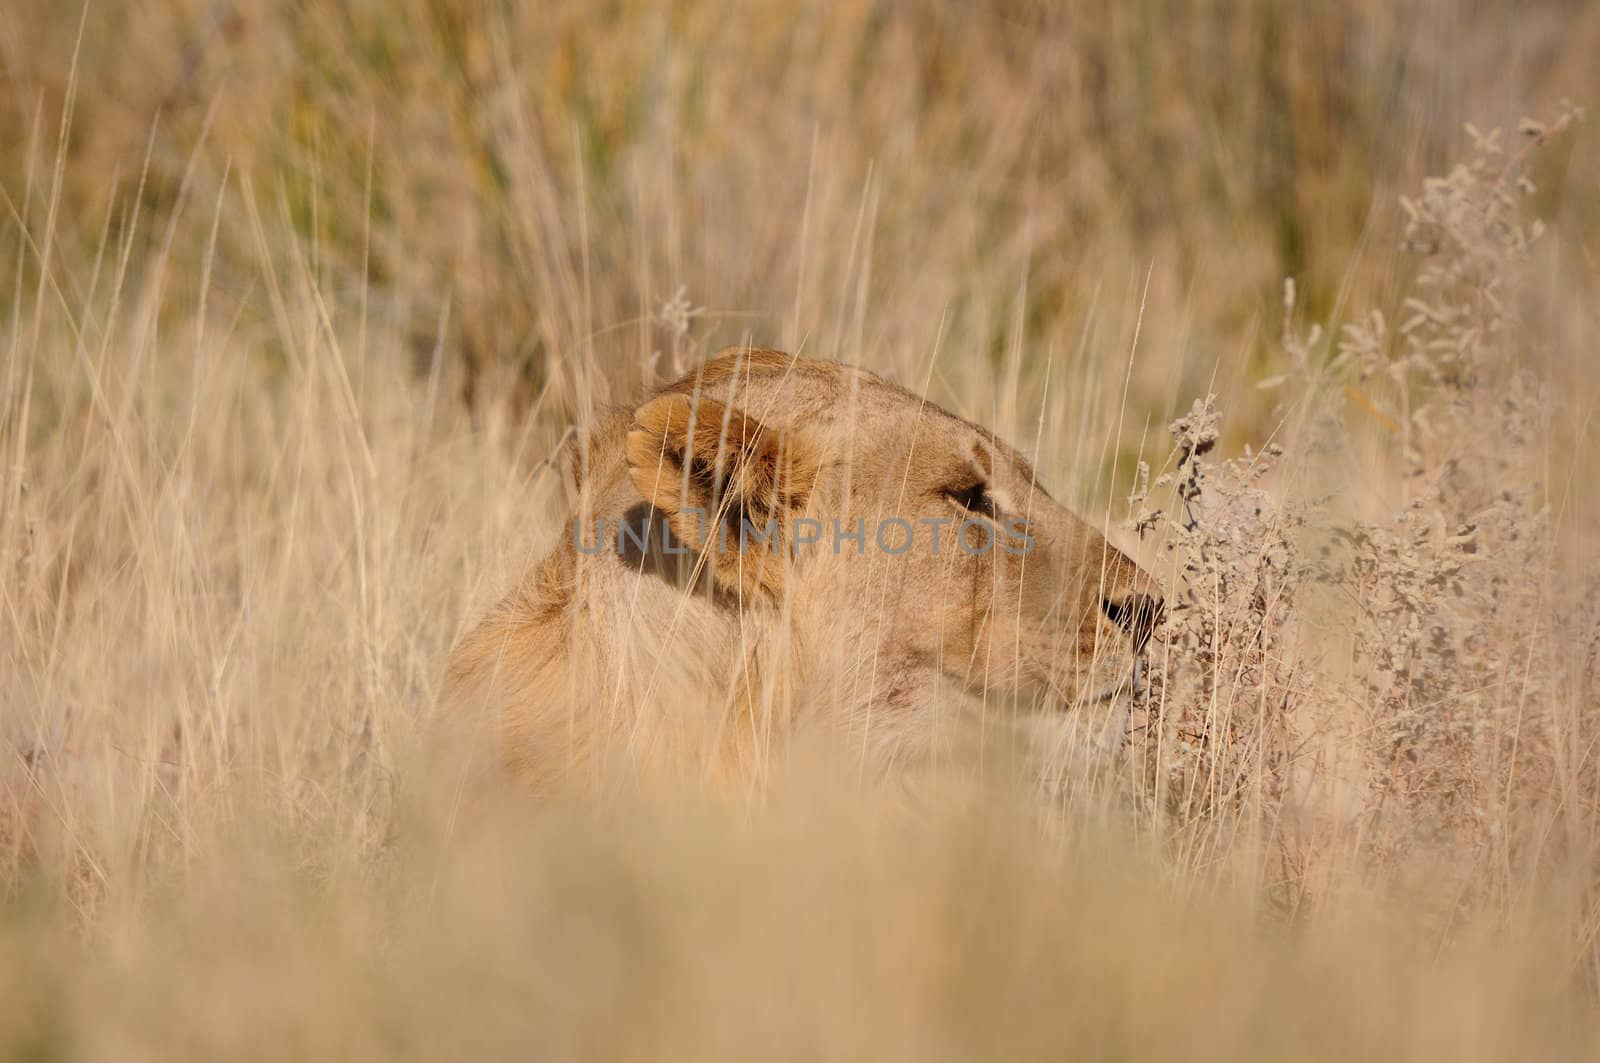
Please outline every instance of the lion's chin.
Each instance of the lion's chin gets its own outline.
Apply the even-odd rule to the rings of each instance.
[[[1080,708],[1130,700],[1134,692],[1142,688],[1147,676],[1147,664],[1138,656],[1130,656],[1115,663],[1108,661],[1100,663],[1085,674],[1047,678],[1046,683],[1049,697],[1043,702],[1045,707],[1058,713],[1068,713]]]
[[[1136,692],[1141,689],[1146,680],[1146,665],[1141,657],[1135,656],[1121,673],[1100,685],[1091,698],[1085,699],[1089,703],[1103,703],[1131,697]]]

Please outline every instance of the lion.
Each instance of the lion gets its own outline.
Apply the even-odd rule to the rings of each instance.
[[[560,542],[452,649],[446,676],[447,704],[485,710],[505,770],[524,785],[541,790],[626,765],[633,771],[673,766],[723,778],[761,778],[799,741],[818,736],[841,742],[869,770],[928,761],[966,734],[1014,717],[1057,719],[1076,706],[1119,698],[1135,679],[1135,662],[1163,616],[1156,580],[1046,492],[1029,461],[995,435],[861,368],[759,348],[728,348],[635,407],[606,412],[569,447],[574,499]]]

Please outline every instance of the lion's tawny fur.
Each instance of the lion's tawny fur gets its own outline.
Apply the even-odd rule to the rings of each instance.
[[[959,735],[964,722],[1025,707],[1056,714],[1125,684],[1133,656],[1160,615],[1160,595],[1149,576],[1045,492],[1029,463],[992,434],[858,368],[761,349],[731,348],[631,409],[605,414],[572,447],[575,499],[558,544],[462,640],[449,659],[447,698],[452,714],[486,713],[505,766],[524,783],[543,789],[622,766],[634,771],[689,770],[732,779],[756,779],[804,735],[844,741],[873,767],[932,755]],[[827,529],[821,542],[802,543],[809,520]],[[771,539],[741,538],[742,525],[777,531]],[[624,524],[649,539],[615,539]]]

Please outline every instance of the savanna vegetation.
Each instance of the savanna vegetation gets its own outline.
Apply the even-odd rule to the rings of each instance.
[[[1452,1058],[1592,1058],[1600,1046],[1600,498],[1589,481],[1600,387],[1600,148],[1582,108],[1600,103],[1600,7],[1566,0],[1143,3],[937,0],[470,3],[441,0],[9,0],[0,11],[0,1051],[13,1058]],[[567,489],[555,453],[574,425],[744,340],[867,366],[998,432],[1166,586],[1169,605],[1127,737],[1091,771],[1066,756],[998,777],[982,767],[910,789],[809,749],[758,789],[616,784],[546,800],[460,798],[430,752],[443,664],[451,644],[557,535]]]

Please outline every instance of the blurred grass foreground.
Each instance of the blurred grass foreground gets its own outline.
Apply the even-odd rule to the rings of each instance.
[[[1586,1059],[1600,1053],[1600,509],[1592,481],[1600,271],[1600,162],[1585,108],[1600,104],[1600,6],[1578,0],[1119,2],[892,0],[808,4],[401,0],[8,0],[0,10],[0,1054],[7,1058]],[[1053,493],[1117,534],[1167,587],[1174,617],[1136,734],[1096,772],[872,780],[817,750],[736,795],[692,779],[658,787],[627,778],[545,800],[453,791],[430,742],[448,647],[560,532],[565,490],[551,455],[574,425],[744,340],[861,365],[916,389],[1028,450]],[[1168,440],[1209,417],[1222,441],[1203,464]]]

